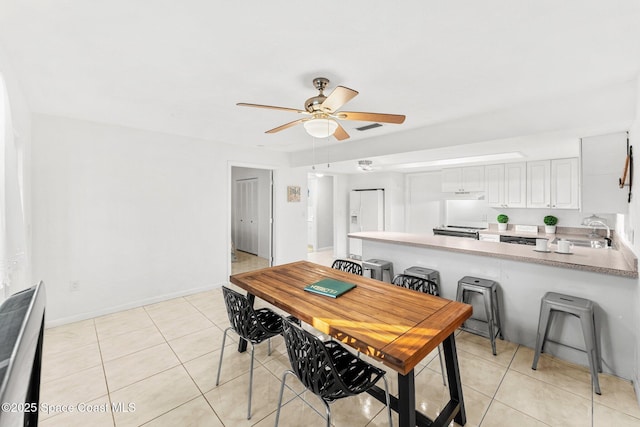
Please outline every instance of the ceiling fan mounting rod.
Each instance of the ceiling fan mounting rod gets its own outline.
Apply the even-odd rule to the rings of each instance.
[[[322,77],[318,77],[313,79],[313,84],[316,89],[320,92],[320,95],[323,95],[323,91],[326,87],[330,81],[326,78]]]
[[[314,87],[319,91],[318,95],[310,98],[305,101],[305,108],[309,113],[313,113],[317,112],[322,111],[322,103],[326,100],[326,96],[324,96],[323,91],[329,83],[329,79],[322,77],[318,77],[313,80]]]

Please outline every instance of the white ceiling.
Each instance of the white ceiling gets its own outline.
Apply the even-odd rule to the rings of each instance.
[[[317,93],[311,83],[315,76],[330,78],[330,89],[340,84],[357,90],[361,93],[345,106],[346,110],[404,114],[408,117],[403,125],[388,125],[362,133],[353,129],[368,123],[342,122],[352,138],[340,143],[328,141],[333,150],[348,152],[348,144],[362,149],[346,158],[390,155],[394,149],[392,141],[400,141],[396,151],[412,151],[419,148],[442,149],[442,145],[476,142],[470,130],[511,127],[509,132],[488,132],[485,137],[492,140],[539,132],[559,131],[554,116],[577,129],[588,121],[594,131],[626,125],[636,98],[619,89],[636,80],[640,68],[640,2],[636,0],[441,1],[419,0],[396,2],[368,0],[333,1],[249,0],[232,2],[192,0],[170,1],[0,0],[0,47],[5,53],[34,112],[109,123],[233,144],[264,147],[293,153],[308,149],[313,142],[300,125],[273,135],[263,132],[298,118],[294,113],[237,107],[236,102],[258,103],[303,109],[303,101]],[[623,92],[618,122],[602,113],[581,111],[592,103],[584,94],[610,92],[604,99],[617,103],[616,94]],[[431,144],[420,140],[425,134],[435,141],[445,125],[470,132],[467,141],[460,135]],[[475,116],[474,127],[456,127],[456,123],[470,123]],[[522,111],[526,117],[515,117],[507,111]],[[571,109],[561,103],[567,99],[574,99]],[[603,123],[594,123],[592,117],[597,113]],[[571,114],[583,114],[573,124]],[[551,113],[555,104],[561,111]]]

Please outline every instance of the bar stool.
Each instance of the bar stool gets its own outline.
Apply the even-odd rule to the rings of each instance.
[[[602,364],[600,350],[596,333],[594,309],[594,305],[593,301],[587,299],[551,292],[547,292],[542,299],[541,304],[535,352],[532,367],[533,371],[537,369],[537,365],[540,355],[543,351],[550,325],[550,319],[552,311],[561,312],[573,315],[579,318],[581,325],[592,378],[592,383],[594,387],[596,394],[601,395],[598,377],[598,372],[602,372]]]
[[[416,266],[412,266],[404,270],[404,274],[405,274],[425,279],[429,280],[435,283],[440,287],[440,276],[439,271],[423,267]]]
[[[378,259],[370,259],[362,262],[362,267],[364,271],[370,270],[370,277],[377,280],[384,281],[384,272],[387,272],[389,280],[388,281],[390,284],[394,276],[393,269],[393,263],[389,261]]]
[[[499,336],[500,339],[504,339],[502,331],[502,324],[500,318],[498,298],[497,291],[498,287],[495,281],[468,276],[466,276],[458,281],[457,293],[456,300],[464,303],[468,302],[467,294],[470,292],[482,294],[486,317],[486,321],[472,317],[471,319],[487,324],[488,331],[481,330],[465,326],[466,322],[460,329],[471,333],[489,338],[491,342],[492,350],[494,357],[497,353],[496,350],[495,337]]]

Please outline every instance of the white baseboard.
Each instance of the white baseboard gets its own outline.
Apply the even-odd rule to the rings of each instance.
[[[45,319],[45,328],[50,328],[105,315],[121,311],[135,308],[160,302],[171,299],[219,288],[226,283],[219,283],[181,291],[148,298],[140,300],[117,306],[109,307],[93,311],[76,314],[66,317],[55,319]]]

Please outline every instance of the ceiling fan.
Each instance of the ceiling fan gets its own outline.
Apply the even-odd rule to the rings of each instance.
[[[305,100],[305,110],[267,105],[244,103],[237,103],[238,106],[243,106],[270,109],[293,112],[306,116],[267,131],[264,133],[276,133],[302,123],[308,133],[317,138],[325,138],[333,135],[338,140],[343,140],[350,137],[337,120],[347,120],[377,122],[400,124],[404,122],[406,116],[400,115],[379,113],[357,112],[338,111],[341,107],[356,96],[359,92],[343,86],[338,86],[326,97],[323,92],[330,81],[323,77],[313,79],[313,86],[319,91],[318,95]]]

